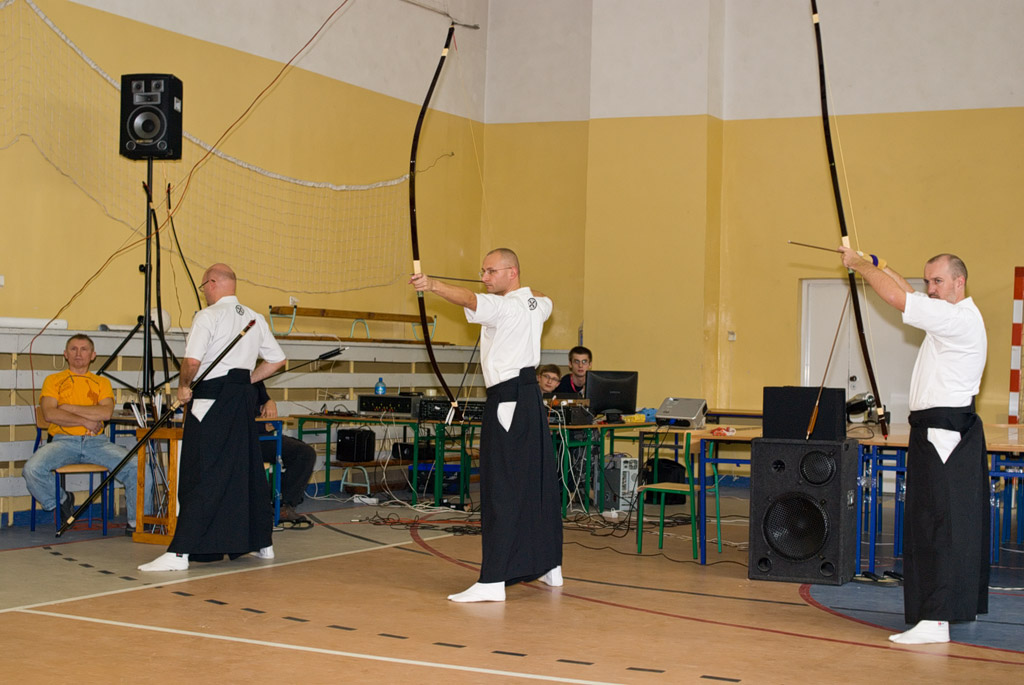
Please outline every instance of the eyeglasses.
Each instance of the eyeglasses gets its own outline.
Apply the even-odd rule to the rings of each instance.
[[[584,366],[588,365],[592,362],[587,359],[574,359],[570,360],[570,364]]]
[[[555,382],[557,382],[561,380],[559,376],[556,376],[552,374],[544,374],[543,373],[542,378],[548,381]]]
[[[495,269],[494,268],[482,269],[479,273],[479,275],[482,279],[485,275],[489,276],[493,276],[499,271],[514,268],[512,267],[503,267]]]
[[[199,285],[197,289],[199,290],[203,289],[205,285],[212,281],[214,279],[207,279],[207,280],[203,282]]]

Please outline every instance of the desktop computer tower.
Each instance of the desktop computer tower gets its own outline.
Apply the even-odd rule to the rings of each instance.
[[[606,511],[615,510],[627,512],[634,507],[639,469],[639,459],[623,454],[611,454],[608,458],[603,471],[604,485],[604,499],[602,510]]]

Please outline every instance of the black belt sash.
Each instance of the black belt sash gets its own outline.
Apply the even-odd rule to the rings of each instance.
[[[935,428],[960,432],[962,439],[977,419],[974,400],[968,405],[963,407],[937,407],[910,412],[908,421],[912,428]]]
[[[232,384],[251,384],[251,372],[243,368],[233,368],[227,374],[216,378],[205,380],[197,384],[193,390],[193,399],[207,399],[216,400],[227,385]]]

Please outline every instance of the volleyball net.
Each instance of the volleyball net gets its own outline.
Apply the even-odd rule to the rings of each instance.
[[[336,293],[394,283],[407,269],[404,245],[409,221],[407,175],[364,185],[337,185],[282,176],[214,150],[193,174],[186,196],[173,217],[184,258],[197,267],[227,261],[246,282],[290,293]],[[110,230],[128,229],[127,239],[143,237],[145,228],[144,166],[118,155],[118,123],[120,119],[120,79],[107,74],[30,0],[0,0],[0,153],[20,142],[30,142],[44,159],[111,217]],[[181,160],[160,160],[160,174],[171,180],[173,206],[190,171],[212,148],[186,131],[183,136]],[[158,220],[165,222],[168,200],[158,181],[153,189]],[[174,241],[163,239],[162,249],[170,250]]]

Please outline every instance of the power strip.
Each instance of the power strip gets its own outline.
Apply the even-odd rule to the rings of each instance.
[[[352,498],[355,503],[367,505],[377,505],[379,501],[377,497],[375,497],[364,495],[357,495]]]

